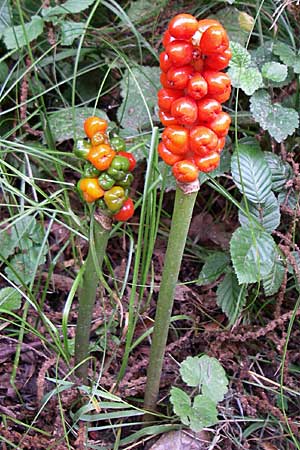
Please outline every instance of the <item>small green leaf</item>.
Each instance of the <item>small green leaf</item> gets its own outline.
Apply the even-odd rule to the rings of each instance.
[[[233,180],[239,189],[248,199],[254,203],[263,203],[271,192],[271,186],[272,182],[271,177],[271,173],[265,160],[264,155],[258,143],[255,139],[249,139],[245,140],[240,140],[231,160],[231,167]]]
[[[251,60],[251,56],[249,52],[237,42],[231,42],[232,58],[230,62],[229,67],[228,74],[231,79],[232,85],[237,88],[241,88],[247,95],[251,95],[258,89],[263,85],[262,77],[260,71],[253,64]]]
[[[160,87],[160,83],[159,79],[160,75],[160,71],[158,67],[153,67],[139,66],[131,69],[131,71],[126,70],[123,78],[121,82],[121,95],[123,99],[122,103],[118,110],[117,116],[121,125],[126,131],[128,135],[135,135],[146,129],[150,128],[150,121],[154,114],[154,109],[157,103],[157,91]],[[150,117],[149,116],[147,109],[149,109]]]
[[[9,1],[7,0],[0,0],[0,38],[5,29],[7,29],[12,24],[9,6]]]
[[[3,258],[7,258],[14,253],[15,249],[18,245],[10,234],[5,230],[1,231],[0,232],[0,254]]]
[[[68,46],[73,44],[74,40],[80,37],[83,33],[86,24],[84,22],[64,21],[63,21],[61,29],[62,35],[62,42],[61,42],[63,46]]]
[[[266,198],[264,203],[255,203],[248,202],[249,212],[250,214],[256,222],[261,224],[264,229],[268,232],[271,233],[279,226],[280,222],[281,215],[278,201],[273,192],[270,192]],[[239,210],[239,221],[242,226],[249,226],[249,219],[247,215],[241,210]],[[245,202],[241,202],[244,209],[245,209]]]
[[[198,285],[206,285],[216,280],[227,268],[230,261],[229,255],[223,252],[215,252],[207,258],[206,262],[205,262],[199,275],[199,278],[197,282]]]
[[[233,234],[230,245],[231,257],[234,268],[240,284],[245,283],[253,283],[258,282],[270,274],[274,266],[276,250],[276,245],[273,239],[269,234],[254,227],[246,226],[238,228]]]
[[[1,62],[0,63],[0,83],[4,83],[4,82],[8,76],[9,72],[9,69],[7,63],[3,61]]]
[[[198,387],[202,389],[202,393],[216,403],[222,401],[228,389],[228,380],[225,371],[217,359],[204,355],[200,357],[188,357],[181,363],[180,372],[183,381],[190,386],[194,387]]]
[[[10,267],[5,267],[5,272],[10,280],[14,282],[17,285],[21,284],[21,280],[25,285],[32,281],[32,279],[37,262],[39,266],[45,262],[44,250],[40,256],[40,246],[33,246],[25,253],[21,253],[17,254],[11,258],[10,263]]]
[[[167,1],[155,0],[136,0],[130,2],[130,5],[127,14],[132,22],[142,22],[146,20],[151,16],[160,11],[167,3]]]
[[[61,5],[60,5],[53,7],[46,8],[42,10],[42,14],[45,19],[51,19],[51,17],[59,15],[68,14],[76,14],[86,9],[90,6],[96,1],[94,0],[67,0],[66,2]]]
[[[181,420],[185,425],[189,425],[188,415],[189,416],[191,412],[191,400],[189,396],[182,390],[176,387],[172,387],[170,391],[171,397],[170,395],[170,400],[173,406],[173,407],[175,414],[179,416]]]
[[[263,279],[263,283],[264,291],[266,296],[271,296],[276,294],[279,290],[283,281],[285,270],[283,263],[279,254],[277,252],[275,263],[273,269],[268,276]]]
[[[0,289],[0,309],[11,311],[19,309],[21,306],[21,294],[15,289],[11,287],[8,287]]]
[[[247,291],[244,285],[240,286],[238,282],[237,278],[234,272],[231,269],[225,276],[219,285],[217,289],[217,303],[221,308],[226,315],[229,320],[229,325],[232,325],[237,319],[241,311],[245,304],[246,300],[246,295]]]
[[[284,188],[287,181],[292,178],[292,171],[291,167],[288,163],[284,161],[277,155],[271,152],[264,152],[264,156],[267,163],[271,171],[272,185],[272,190],[276,192],[280,191]]]
[[[204,395],[197,395],[194,399],[193,406],[191,410],[190,419],[190,428],[195,432],[200,432],[203,428],[208,427],[215,425],[218,421],[217,415],[218,415],[216,404],[209,398]]]
[[[76,135],[77,139],[86,137],[84,132],[83,125],[85,120],[90,116],[94,115],[102,118],[109,121],[108,117],[104,111],[90,107],[76,107],[74,114],[74,124],[73,121],[73,110],[71,107],[61,109],[49,115],[49,123],[54,140],[59,143],[69,139],[74,139]]]
[[[253,116],[263,129],[268,131],[273,138],[278,142],[284,141],[288,136],[293,134],[295,130],[299,125],[299,116],[297,111],[291,108],[282,107],[279,103],[272,103],[271,98],[267,91],[263,90],[255,92],[250,101],[250,109]]]
[[[3,33],[4,43],[8,49],[16,49],[25,46],[27,43],[32,41],[42,34],[44,26],[44,20],[39,16],[32,16],[31,21],[24,24],[24,29],[22,25],[13,26],[5,29]]]
[[[288,66],[292,67],[295,73],[300,73],[300,51],[296,54],[289,46],[282,42],[279,42],[274,45],[273,49],[273,53],[279,57],[283,63],[287,65]]]
[[[288,74],[288,71],[287,66],[276,62],[268,62],[263,65],[262,69],[262,73],[263,77],[276,82],[281,82],[285,80]]]

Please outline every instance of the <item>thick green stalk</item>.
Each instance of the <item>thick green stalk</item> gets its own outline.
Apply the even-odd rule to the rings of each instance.
[[[173,214],[170,233],[166,252],[162,277],[157,304],[150,356],[145,394],[144,409],[155,412],[159,389],[163,362],[173,304],[175,291],[185,246],[194,206],[199,186],[198,182],[183,186],[177,187]]]
[[[101,269],[110,233],[109,227],[106,229],[95,220],[91,224],[91,231],[88,255],[85,264],[85,268],[79,292],[79,307],[75,339],[75,365],[77,366],[76,373],[83,383],[87,385],[88,366],[89,346],[90,332],[93,309],[96,297],[96,292],[99,280],[99,269]]]

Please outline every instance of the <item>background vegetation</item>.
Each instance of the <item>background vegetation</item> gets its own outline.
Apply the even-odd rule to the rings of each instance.
[[[48,1],[24,0],[0,0],[0,296],[0,447],[4,449],[113,449],[150,448],[159,435],[171,430],[182,430],[182,425],[169,400],[170,387],[178,386],[192,393],[179,376],[179,364],[187,357],[205,353],[219,359],[229,378],[229,390],[219,408],[219,424],[199,434],[180,435],[182,448],[221,449],[299,449],[299,381],[300,365],[299,342],[299,294],[300,272],[299,233],[299,190],[300,6],[297,0],[200,1],[194,2],[87,0]],[[158,55],[161,50],[161,37],[171,17],[179,12],[190,12],[199,18],[217,17],[228,30],[233,56],[228,72],[234,88],[226,109],[232,116],[232,125],[220,167],[210,175],[200,175],[201,184],[177,290],[161,388],[161,407],[156,422],[142,429],[142,405],[153,320],[174,197],[174,182],[167,167],[158,160],[153,140],[153,127],[160,126],[157,113],[156,94],[159,87]],[[94,315],[91,345],[91,368],[92,390],[80,385],[75,377],[72,364],[77,307],[76,291],[82,274],[80,270],[88,248],[90,210],[78,198],[74,188],[83,168],[72,154],[73,140],[83,136],[83,120],[93,113],[110,120],[110,129],[117,129],[139,161],[134,187],[137,210],[129,224],[113,226]],[[173,434],[160,448],[174,448],[178,434]],[[85,448],[84,425],[89,426],[89,440]],[[128,313],[135,319],[128,329]]]

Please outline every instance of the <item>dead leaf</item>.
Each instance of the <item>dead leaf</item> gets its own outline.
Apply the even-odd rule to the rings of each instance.
[[[279,450],[278,447],[277,447],[270,443],[262,443],[261,446],[264,450]]]
[[[179,430],[180,431],[173,431],[163,434],[161,437],[149,450],[208,450],[210,441],[208,433],[203,431],[199,433],[188,432]]]

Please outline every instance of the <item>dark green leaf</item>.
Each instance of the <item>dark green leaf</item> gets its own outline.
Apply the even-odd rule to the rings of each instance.
[[[15,289],[11,287],[8,287],[0,289],[0,309],[11,311],[19,309],[21,306],[21,294]]]
[[[8,65],[7,66],[6,62],[2,61],[1,63],[0,61],[0,83],[4,83],[4,82],[8,76],[9,72]]]
[[[150,1],[152,0],[136,0],[130,2],[130,6],[127,12],[129,19],[133,22],[141,22],[147,20],[151,16],[157,14],[167,3],[167,1],[156,0]]]
[[[271,152],[264,152],[264,156],[271,172],[272,184],[272,190],[276,192],[281,191],[284,187],[287,181],[292,178],[292,170],[289,164],[284,161],[277,155]]]
[[[237,148],[232,157],[231,162],[232,178],[239,189],[248,199],[254,203],[263,203],[271,192],[271,173],[258,143],[255,139],[249,139],[246,141],[240,140]]]
[[[296,53],[289,46],[282,42],[279,42],[274,45],[273,50],[274,54],[278,56],[284,64],[288,65],[288,66],[292,67],[295,73],[300,73],[300,52]]]
[[[251,217],[255,220],[253,223],[257,222],[261,224],[264,229],[268,232],[271,233],[279,226],[281,217],[280,214],[279,204],[273,192],[270,192],[264,203],[255,203],[248,202],[249,212]],[[248,226],[250,222],[248,216],[241,210],[239,210],[239,220],[242,226]],[[245,209],[245,202],[241,202],[244,209]]]
[[[274,266],[276,251],[276,245],[273,239],[269,234],[254,227],[246,226],[239,228],[233,233],[230,246],[232,262],[240,284],[245,283],[253,283],[258,282],[270,274]]]
[[[117,114],[118,119],[122,126],[126,131],[128,135],[134,135],[146,129],[150,128],[150,120],[153,115],[154,117],[154,109],[157,103],[157,92],[160,86],[160,71],[158,67],[153,67],[140,66],[132,68],[130,72],[127,69],[121,82],[121,93],[123,100]]]
[[[85,23],[84,22],[64,21],[63,21],[61,29],[62,35],[62,45],[67,46],[72,45],[75,39],[79,38],[83,33],[85,27]]]
[[[31,282],[34,275],[36,264],[40,265],[45,262],[44,250],[42,255],[40,255],[40,246],[34,246],[29,249],[26,253],[21,253],[17,254],[10,260],[10,264],[14,270],[9,267],[5,267],[5,272],[10,280],[14,282],[18,286],[22,281],[25,285]]]
[[[4,43],[8,49],[14,49],[22,47],[26,45],[27,43],[32,41],[42,34],[44,25],[44,22],[42,18],[38,16],[32,16],[31,21],[24,24],[24,29],[22,25],[13,26],[5,29],[3,33]]]
[[[232,325],[237,319],[241,311],[245,304],[246,300],[246,295],[247,291],[244,285],[240,286],[238,282],[237,278],[234,272],[231,269],[225,276],[219,285],[217,289],[217,303],[229,319],[229,324]]]
[[[197,282],[198,285],[205,285],[211,283],[217,279],[224,272],[228,266],[230,262],[229,255],[223,252],[215,252],[207,258],[206,262],[205,262],[199,275],[199,278]]]
[[[46,8],[42,10],[42,15],[43,15],[45,19],[49,19],[54,16],[65,14],[76,14],[86,9],[90,6],[96,1],[94,0],[68,0],[61,5],[59,5],[54,7]]]
[[[255,92],[250,101],[250,109],[253,116],[263,129],[268,131],[273,138],[278,142],[284,141],[289,135],[293,134],[295,130],[299,125],[299,116],[297,111],[291,108],[282,107],[279,103],[272,103],[271,98],[267,91],[263,90]]]

